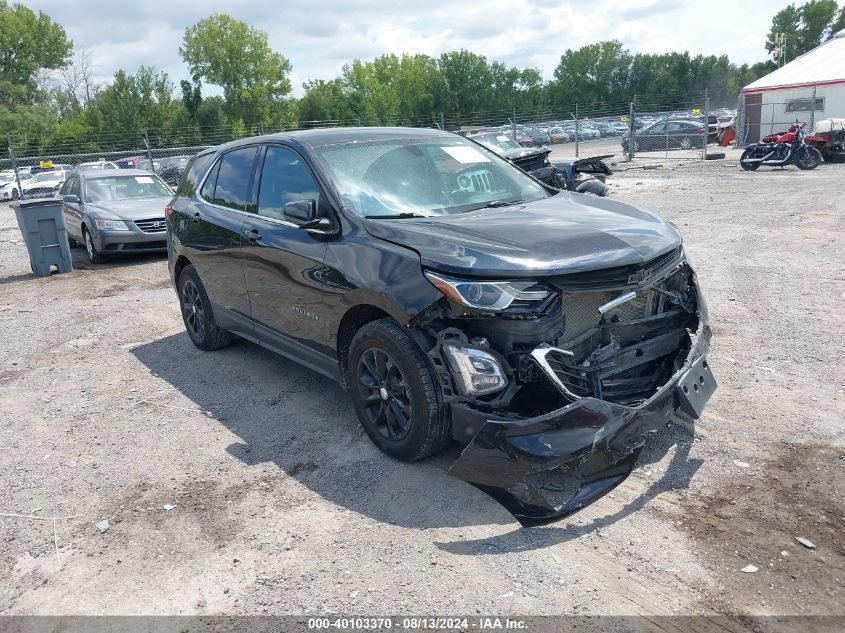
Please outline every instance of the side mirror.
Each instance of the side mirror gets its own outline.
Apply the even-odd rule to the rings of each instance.
[[[63,202],[71,204],[79,204],[80,201],[77,195],[71,194],[69,195],[64,195],[63,198]]]
[[[287,203],[283,209],[283,214],[286,219],[298,225],[303,225],[316,219],[316,200],[299,200]]]

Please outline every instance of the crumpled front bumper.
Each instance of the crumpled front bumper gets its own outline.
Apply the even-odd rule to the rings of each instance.
[[[535,526],[550,523],[572,514],[598,499],[621,483],[632,471],[649,432],[661,429],[676,412],[681,411],[694,418],[698,418],[707,400],[717,387],[706,359],[711,334],[709,326],[703,323],[696,334],[685,364],[649,399],[638,407],[628,407],[588,397],[542,416],[515,420],[490,419],[479,430],[450,469],[450,474],[471,484],[489,495],[502,505],[524,526]],[[550,499],[564,494],[569,498],[560,502]]]

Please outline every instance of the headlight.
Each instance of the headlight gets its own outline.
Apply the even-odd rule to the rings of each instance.
[[[482,395],[499,391],[507,385],[507,380],[497,360],[490,354],[481,350],[445,344],[443,349],[461,392],[465,395]]]
[[[118,220],[96,219],[95,220],[96,225],[99,230],[122,231],[130,231],[129,227],[126,222]]]
[[[425,271],[426,278],[446,296],[457,303],[477,309],[496,311],[506,310],[515,303],[523,304],[529,307],[538,306],[546,300],[551,294],[549,290],[530,280],[506,281],[480,281],[455,279],[431,272]]]

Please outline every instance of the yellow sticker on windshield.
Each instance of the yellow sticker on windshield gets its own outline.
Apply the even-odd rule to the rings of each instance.
[[[467,146],[442,146],[441,149],[452,157],[461,164],[475,163],[490,162],[490,160],[475,148]]]

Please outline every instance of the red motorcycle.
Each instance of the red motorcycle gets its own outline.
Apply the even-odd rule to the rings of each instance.
[[[804,133],[803,129],[805,125],[797,121],[791,125],[788,132],[765,137],[761,143],[747,145],[740,159],[740,164],[743,170],[754,171],[762,165],[783,167],[791,163],[803,170],[813,169],[821,163],[822,157],[818,150],[804,143]]]

